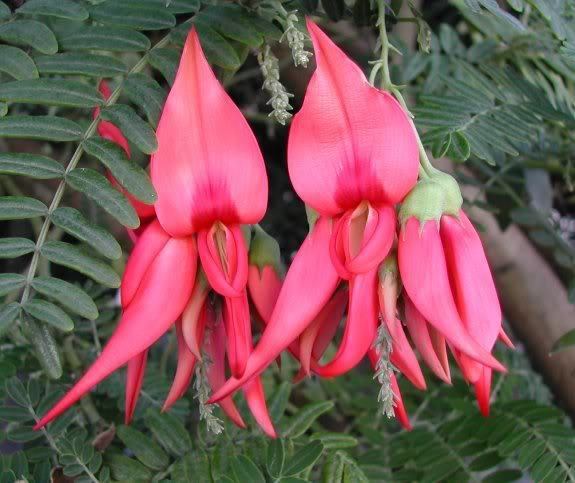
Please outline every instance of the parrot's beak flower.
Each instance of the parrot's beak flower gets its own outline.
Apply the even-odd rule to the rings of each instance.
[[[139,237],[127,264],[121,287],[122,316],[116,329],[98,358],[79,381],[36,425],[41,428],[67,409],[97,384],[120,367],[128,363],[126,421],[132,417],[144,374],[147,352],[151,345],[175,325],[178,338],[178,368],[164,408],[171,406],[186,391],[195,370],[202,369],[212,389],[217,389],[225,380],[226,361],[234,377],[242,377],[252,346],[251,321],[247,291],[249,241],[244,238],[242,226],[258,223],[265,213],[268,190],[264,161],[255,138],[244,117],[217,80],[204,55],[196,32],[192,29],[187,38],[173,86],[167,98],[157,129],[158,150],[151,157],[151,178],[158,195],[154,208],[156,217]],[[257,377],[244,386],[244,391],[249,407],[257,422],[269,436],[276,435],[267,411],[261,383]],[[120,145],[129,153],[129,148],[121,132],[112,124],[100,123],[99,134]],[[230,398],[219,403],[236,425],[245,426]],[[215,302],[207,296],[211,290],[220,299]],[[106,96],[107,85],[100,86]]]
[[[506,370],[491,354],[496,338],[506,339],[501,330],[501,314],[493,281],[477,233],[461,209],[462,197],[455,179],[434,169],[430,174],[419,162],[420,151],[416,131],[409,117],[393,96],[370,85],[359,68],[309,19],[307,25],[314,47],[317,68],[310,81],[301,111],[294,116],[288,140],[288,169],[295,190],[314,214],[310,223],[310,232],[290,266],[264,334],[248,360],[242,377],[233,376],[209,401],[219,401],[263,371],[278,354],[299,337],[301,368],[298,378],[312,372],[325,377],[333,377],[348,372],[368,354],[376,368],[378,380],[389,389],[387,414],[394,413],[407,428],[409,424],[394,373],[398,369],[418,389],[425,389],[426,384],[410,338],[434,373],[449,384],[451,380],[446,347],[451,347],[466,379],[475,385],[481,411],[487,415],[492,370]],[[314,347],[319,333],[334,337],[338,323],[323,321],[322,312],[333,303],[334,294],[341,293],[342,286],[348,289],[347,317],[340,345],[334,358],[323,366],[319,361],[324,351]]]
[[[392,96],[371,86],[360,69],[309,19],[307,25],[313,43],[317,67],[308,86],[302,109],[293,119],[288,142],[288,168],[295,190],[305,203],[317,213],[311,230],[291,265],[267,327],[258,345],[250,357],[243,378],[233,378],[213,396],[213,401],[225,396],[261,371],[283,350],[301,335],[300,344],[306,369],[328,378],[343,374],[361,361],[373,344],[379,322],[378,283],[378,269],[393,245],[396,231],[395,205],[401,201],[415,184],[418,176],[418,148],[414,130],[408,116]],[[318,334],[335,333],[339,317],[325,317],[330,329],[320,330],[319,315],[341,285],[348,285],[347,320],[341,344],[333,360],[323,366],[313,362],[318,360],[308,354],[320,354],[313,344]]]

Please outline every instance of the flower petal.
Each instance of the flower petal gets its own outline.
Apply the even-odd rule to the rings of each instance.
[[[125,415],[125,424],[129,424],[132,420],[135,409],[142,385],[146,366],[148,350],[145,350],[128,361],[126,377]]]
[[[516,347],[510,338],[506,333],[503,328],[501,328],[499,334],[499,339],[507,346],[512,349]]]
[[[411,346],[408,341],[400,321],[396,319],[391,323],[385,322],[391,336],[393,344],[390,359],[391,363],[417,388],[421,390],[426,390],[426,383],[417,358]]]
[[[481,412],[483,416],[488,417],[490,412],[490,397],[492,374],[492,370],[484,366],[482,374],[478,381],[475,383],[475,387],[476,395],[479,407]]]
[[[408,414],[404,404],[397,380],[395,374],[391,373],[390,378],[392,390],[394,394],[394,404],[395,402],[394,411],[395,416],[405,430],[412,431],[412,426],[410,422]]]
[[[231,378],[211,397],[210,402],[216,402],[236,390],[247,381],[263,371],[278,355],[298,337],[313,320],[330,298],[339,283],[339,279],[330,259],[329,252],[329,244],[332,228],[332,221],[323,217],[318,219],[312,231],[307,237],[295,257],[287,274],[269,323],[258,344],[250,356],[243,376],[239,379]]]
[[[182,336],[188,348],[191,352],[198,360],[202,360],[201,349],[203,338],[203,330],[202,323],[206,323],[203,319],[205,316],[202,310],[209,292],[209,288],[205,279],[201,271],[199,271],[196,277],[193,290],[187,305],[182,314],[181,321]]]
[[[405,319],[409,332],[414,343],[427,365],[433,372],[438,377],[446,383],[451,384],[450,374],[445,343],[445,339],[432,327],[430,327],[408,297],[404,295],[405,305]]]
[[[331,216],[356,207],[360,202],[365,200],[377,203],[397,203],[404,197],[416,182],[418,171],[418,150],[414,129],[408,117],[399,104],[389,93],[380,91],[369,84],[360,68],[339,49],[314,23],[308,20],[307,25],[314,46],[317,68],[309,83],[302,108],[293,118],[288,143],[288,165],[291,180],[298,195],[308,204],[323,215]]]
[[[241,377],[244,372],[252,347],[252,340],[251,325],[247,295],[245,289],[240,297],[225,297],[224,320],[226,329],[227,341],[227,351],[230,368],[233,376],[237,378]]]
[[[244,394],[249,408],[257,423],[268,436],[275,439],[277,436],[267,408],[262,382],[260,377],[255,377],[244,386]]]
[[[282,286],[282,282],[274,267],[270,265],[264,266],[261,270],[258,266],[253,265],[249,267],[248,276],[248,287],[250,298],[263,322],[267,325],[272,313]]]
[[[451,216],[442,215],[440,232],[454,297],[460,317],[470,335],[480,343],[482,347],[488,350],[492,349],[500,333],[502,316],[499,301],[489,266],[481,242],[475,229],[463,211],[459,212],[459,220]]]
[[[398,260],[402,281],[409,297],[423,317],[438,330],[458,349],[476,360],[497,370],[505,372],[505,368],[467,332],[459,316],[451,290],[444,253],[437,225],[432,221],[425,223],[421,230],[418,219],[410,218],[399,237],[398,250]]]
[[[196,358],[189,348],[184,338],[181,318],[176,324],[176,330],[178,345],[178,356],[176,372],[169,392],[162,408],[162,411],[166,411],[181,398],[189,386],[193,376],[196,363]],[[202,334],[198,337],[201,339],[203,335],[203,329],[205,326],[205,317],[198,330]]]
[[[174,83],[166,101],[157,129],[158,149],[151,157],[151,176],[158,195],[158,200],[155,205],[158,217],[166,230],[174,236],[185,236],[210,226],[217,220],[230,225],[239,223],[248,224],[257,223],[266,211],[268,187],[264,162],[257,142],[246,120],[216,78],[204,55],[196,32],[193,28],[187,37]]]
[[[208,367],[208,378],[212,391],[217,391],[224,383],[226,378],[225,373],[225,355],[226,333],[221,311],[218,311],[218,315],[216,319],[212,309],[206,311],[209,318],[213,322],[208,322],[209,334],[206,346],[206,353],[212,362]],[[218,404],[229,418],[240,428],[246,428],[246,425],[233,400],[230,396],[219,401]]]
[[[334,358],[327,365],[318,367],[318,374],[324,377],[336,377],[350,370],[362,360],[372,345],[376,335],[379,308],[378,305],[376,283],[377,285],[377,267],[369,272],[362,274],[354,275],[350,282],[349,310],[342,341]]]
[[[190,296],[196,269],[197,255],[194,238],[170,239],[149,266],[147,271],[141,275],[138,287],[128,306],[124,311],[117,327],[101,354],[88,370],[66,395],[51,409],[43,417],[35,427],[40,428],[64,412],[94,386],[131,359],[148,348],[169,329],[182,312]],[[124,278],[132,278],[132,274],[128,270]]]

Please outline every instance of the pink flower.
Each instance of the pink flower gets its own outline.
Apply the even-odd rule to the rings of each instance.
[[[295,189],[299,195],[319,216],[291,265],[265,332],[249,359],[243,376],[231,378],[212,398],[216,402],[262,371],[283,350],[301,335],[300,344],[304,371],[311,370],[323,376],[332,377],[344,373],[361,361],[374,342],[380,310],[378,300],[378,269],[390,250],[395,239],[396,219],[394,205],[402,200],[416,182],[418,171],[418,151],[414,129],[408,117],[392,96],[371,86],[360,69],[309,19],[307,23],[314,47],[317,68],[309,84],[302,108],[292,122],[288,146],[288,169]],[[333,360],[324,366],[317,365],[317,356],[324,350],[313,349],[319,333],[330,336],[321,339],[329,341],[337,328],[334,317],[326,317],[323,324],[319,315],[332,298],[341,282],[349,284],[348,315],[342,342]]]
[[[248,269],[247,243],[242,232],[242,225],[257,223],[264,215],[267,203],[267,179],[264,162],[256,140],[242,114],[220,85],[205,58],[196,32],[192,29],[186,41],[175,81],[167,99],[157,130],[158,149],[151,158],[151,178],[159,197],[154,207],[157,217],[140,236],[128,261],[121,288],[123,313],[116,329],[99,357],[72,389],[40,420],[36,427],[44,426],[68,408],[108,375],[129,361],[126,407],[128,420],[133,412],[145,369],[146,353],[150,346],[176,324],[178,339],[178,366],[173,385],[166,402],[166,408],[179,399],[190,383],[194,366],[204,350],[212,362],[209,377],[213,389],[223,383],[226,357],[233,376],[241,377],[252,349],[251,321],[247,295]],[[249,407],[266,434],[276,436],[267,411],[261,383],[257,378],[243,387]],[[230,399],[224,399],[220,405],[237,425],[244,425]],[[121,133],[114,125],[104,124],[100,132],[121,144]],[[219,295],[221,303],[212,308],[206,296],[211,289]],[[196,270],[199,261],[203,270]]]

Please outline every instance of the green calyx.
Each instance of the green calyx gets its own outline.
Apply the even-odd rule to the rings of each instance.
[[[254,232],[251,241],[249,253],[249,263],[256,266],[261,270],[267,266],[273,266],[279,276],[282,276],[284,270],[281,258],[279,245],[275,239],[268,234],[258,225],[254,225]]]
[[[380,265],[378,269],[378,275],[380,282],[383,282],[384,278],[391,277],[397,278],[399,272],[396,254],[392,252],[388,254],[388,255]]]
[[[305,206],[307,221],[308,221],[309,231],[310,232],[312,231],[318,218],[319,218],[319,213],[313,209],[313,208],[306,204]]]
[[[420,221],[421,227],[426,221],[435,220],[438,224],[442,215],[447,214],[457,217],[461,208],[463,200],[457,181],[452,176],[440,171],[435,171],[431,176],[420,181],[416,185],[404,200],[400,209],[399,216],[402,228],[410,217],[415,217]]]

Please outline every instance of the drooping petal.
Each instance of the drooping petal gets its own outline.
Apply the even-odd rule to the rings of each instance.
[[[268,323],[282,286],[282,282],[273,266],[267,265],[261,269],[256,266],[250,266],[248,274],[248,286],[250,298],[264,324]]]
[[[193,376],[197,359],[190,350],[184,338],[181,318],[176,324],[176,331],[178,346],[178,356],[176,372],[172,385],[161,410],[166,411],[181,398],[189,386]],[[205,326],[205,316],[203,322],[199,324],[198,332],[201,332],[200,339],[203,337],[203,330]]]
[[[426,383],[417,358],[406,336],[401,323],[397,318],[391,323],[385,322],[392,339],[392,351],[390,357],[391,363],[417,388],[421,390],[426,390]]]
[[[144,378],[148,351],[145,350],[128,361],[126,377],[125,415],[125,424],[129,424],[132,420]]]
[[[404,429],[408,431],[412,431],[412,426],[410,422],[408,414],[404,404],[397,380],[395,374],[391,373],[390,377],[391,385],[394,395],[394,412],[395,416],[398,420]]]
[[[202,51],[197,33],[193,28],[187,37],[174,83],[166,101],[157,129],[158,148],[151,158],[151,176],[158,195],[156,211],[163,226],[172,236],[184,236],[210,227],[216,220],[228,225],[257,223],[265,213],[268,189],[264,162],[256,140],[244,117],[217,80]]]
[[[463,211],[459,212],[459,220],[451,216],[442,215],[440,233],[445,255],[453,293],[460,317],[470,335],[480,343],[482,347],[488,350],[492,349],[500,332],[502,319],[500,306],[492,275],[479,237],[473,226]]]
[[[376,335],[378,316],[377,285],[377,268],[363,274],[354,275],[350,282],[350,290],[348,316],[342,341],[334,358],[327,365],[318,367],[318,374],[324,377],[336,377],[350,370],[361,361],[373,344]]]
[[[329,301],[322,309],[312,323],[306,329],[299,338],[299,359],[303,370],[306,375],[310,374],[312,356],[316,361],[320,359],[333,338],[342,319],[347,303],[348,294],[347,290],[337,290]]]
[[[482,374],[478,381],[475,383],[475,387],[476,395],[479,407],[481,412],[483,416],[488,417],[490,412],[490,396],[492,376],[492,370],[484,366]]]
[[[418,168],[418,150],[414,130],[408,117],[399,104],[389,93],[380,91],[369,84],[360,68],[339,49],[314,23],[308,20],[307,25],[314,47],[317,68],[309,82],[302,109],[294,116],[288,142],[288,164],[290,177],[299,196],[322,215],[331,216],[356,207],[363,199],[375,203],[398,203],[416,183]]]
[[[258,344],[249,358],[244,374],[241,379],[231,378],[212,397],[209,402],[216,402],[238,389],[244,383],[261,372],[289,345],[298,337],[313,320],[330,298],[339,283],[339,278],[331,262],[329,254],[329,244],[332,228],[332,220],[321,217],[317,221],[312,231],[307,237],[293,261],[287,274],[269,323]]]
[[[411,300],[423,317],[438,330],[458,349],[478,361],[499,371],[505,372],[505,368],[484,348],[468,333],[459,316],[451,290],[444,253],[438,229],[434,222],[427,222],[421,230],[419,222],[416,218],[410,218],[407,222],[399,237],[398,250],[398,259],[401,276],[404,287]]]
[[[507,346],[512,349],[516,347],[510,338],[506,333],[503,328],[501,328],[499,334],[499,339]]]
[[[404,296],[405,304],[405,318],[407,326],[413,342],[426,363],[436,376],[445,382],[451,384],[449,365],[447,355],[445,340],[433,327],[429,326],[423,317],[407,296]]]
[[[224,320],[226,329],[227,341],[227,349],[228,359],[232,375],[237,378],[241,377],[244,372],[252,347],[251,320],[250,322],[249,306],[245,289],[240,297],[225,297]]]
[[[35,427],[39,429],[66,410],[94,386],[135,356],[148,348],[169,329],[182,312],[190,296],[196,269],[197,253],[194,238],[183,238],[168,240],[145,272],[141,274],[139,283],[134,283],[137,287],[129,304],[123,313],[116,329],[101,354],[84,375],[62,399],[44,415]],[[129,263],[124,279],[131,279],[135,276],[128,271]]]
[[[208,322],[209,332],[209,336],[206,345],[206,352],[211,361],[212,361],[208,368],[208,380],[212,390],[215,391],[221,387],[224,383],[226,378],[225,373],[225,356],[226,334],[225,328],[221,311],[218,311],[218,315],[214,317],[213,310],[207,310],[207,317],[213,321]],[[246,425],[233,400],[230,396],[218,401],[218,404],[229,418],[240,428],[246,428]]]
[[[262,382],[260,377],[258,376],[247,382],[244,388],[244,394],[249,408],[254,418],[258,424],[267,435],[272,438],[276,438],[277,435],[270,417],[266,403]]]
[[[201,348],[203,337],[203,330],[200,322],[205,323],[202,319],[203,315],[202,310],[209,292],[209,288],[202,272],[200,269],[197,274],[192,293],[188,302],[182,314],[181,321],[181,325],[183,338],[188,348],[198,360],[202,360]]]
[[[170,237],[163,229],[157,220],[156,220],[144,231],[133,249],[127,262],[120,290],[122,307],[127,307],[131,302],[146,274],[150,267],[169,241]]]

